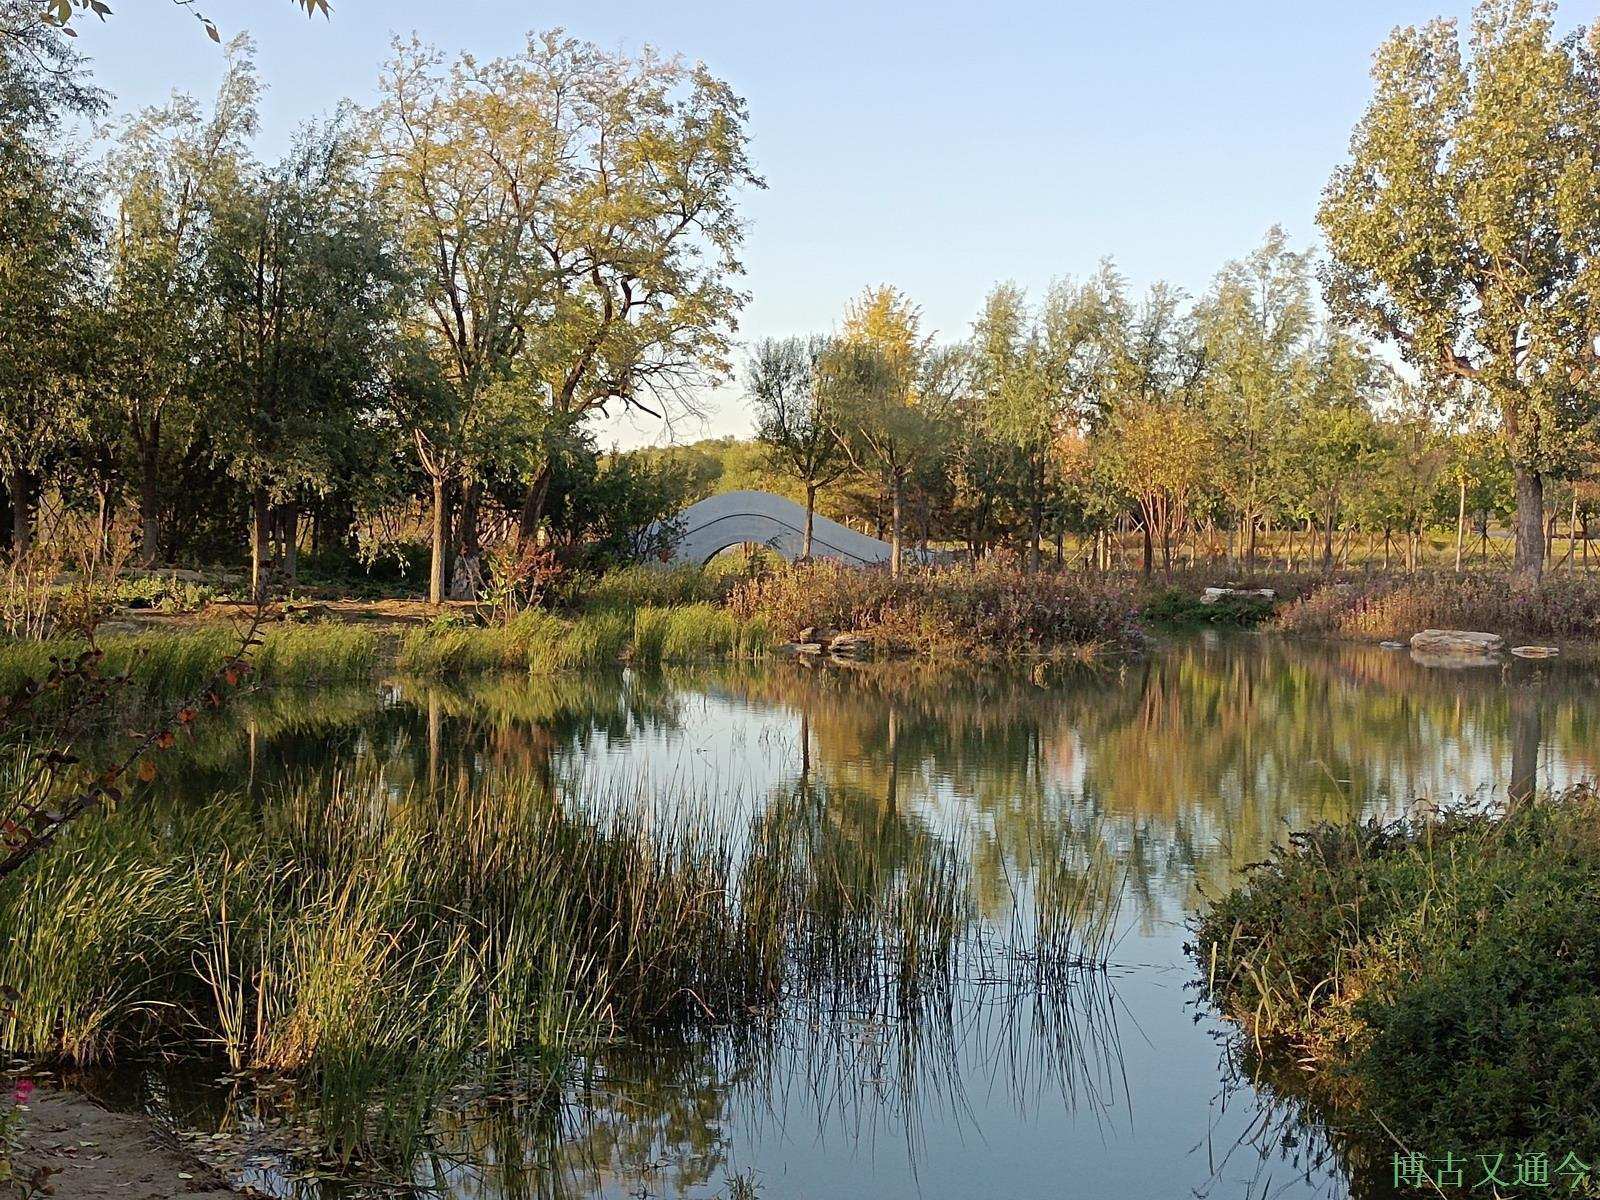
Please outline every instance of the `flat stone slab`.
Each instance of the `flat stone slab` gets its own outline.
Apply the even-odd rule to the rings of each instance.
[[[1504,638],[1492,633],[1470,631],[1427,629],[1414,634],[1409,643],[1413,651],[1431,655],[1472,657],[1497,654],[1504,649]]]
[[[1380,643],[1381,648],[1387,650],[1400,650],[1405,649],[1405,644],[1397,641],[1389,641],[1387,640]]]
[[[1208,587],[1203,590],[1200,603],[1211,605],[1228,596],[1242,596],[1272,600],[1276,598],[1276,593],[1274,589],[1267,588],[1257,589],[1243,589],[1228,587]]]
[[[1510,652],[1515,656],[1526,659],[1544,659],[1556,657],[1560,652],[1559,648],[1554,646],[1528,645],[1512,647]]]

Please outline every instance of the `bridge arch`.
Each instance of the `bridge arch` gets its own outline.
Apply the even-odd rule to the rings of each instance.
[[[702,565],[718,552],[738,544],[753,543],[766,546],[791,562],[801,557],[804,545],[805,507],[789,499],[761,491],[747,490],[716,494],[687,507],[677,516],[680,530],[668,561]],[[862,534],[821,515],[813,515],[812,558],[827,558],[853,565],[888,564],[892,548],[888,542]]]

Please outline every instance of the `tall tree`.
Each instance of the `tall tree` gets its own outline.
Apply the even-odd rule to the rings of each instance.
[[[213,200],[205,286],[214,303],[216,326],[205,383],[218,402],[208,406],[208,422],[226,448],[230,471],[250,495],[252,591],[259,598],[270,501],[291,500],[299,489],[323,489],[335,477],[345,429],[362,423],[374,400],[372,389],[400,285],[371,199],[358,173],[356,149],[346,130],[336,123],[303,129],[288,156],[275,169],[256,173]],[[294,545],[297,508],[287,507],[286,546]]]
[[[1226,266],[1196,313],[1205,349],[1207,407],[1227,461],[1221,479],[1242,539],[1241,555],[1253,559],[1259,525],[1280,485],[1275,473],[1285,461],[1280,442],[1290,423],[1305,364],[1305,356],[1313,330],[1309,254],[1291,250],[1285,233],[1275,226],[1252,255]]]
[[[757,437],[767,447],[773,464],[801,484],[805,498],[805,520],[802,554],[808,558],[812,553],[815,505],[819,489],[837,480],[848,468],[848,461],[834,432],[835,391],[848,384],[848,371],[840,372],[839,351],[827,337],[766,339],[756,344],[746,371],[746,387],[755,409]]]
[[[1544,0],[1486,0],[1476,10],[1465,56],[1454,22],[1442,20],[1396,31],[1375,56],[1373,97],[1351,140],[1351,161],[1334,172],[1318,214],[1333,258],[1325,279],[1328,302],[1337,314],[1392,342],[1412,365],[1433,378],[1489,397],[1510,453],[1516,486],[1514,575],[1524,583],[1538,579],[1544,559],[1543,496],[1546,477],[1569,467],[1576,442],[1600,409],[1600,294],[1600,27],[1558,38],[1554,31],[1555,5]]]
[[[921,310],[896,288],[886,285],[867,289],[846,308],[841,335],[843,348],[837,369],[842,372],[835,422],[841,445],[857,469],[880,480],[890,504],[891,573],[897,577],[902,571],[907,484],[917,466],[940,449],[943,434],[945,362],[933,352],[932,337],[921,332]]]
[[[31,538],[34,495],[48,456],[62,447],[78,417],[74,377],[81,325],[76,318],[89,278],[96,227],[93,189],[65,141],[68,118],[99,114],[104,98],[87,81],[83,66],[58,33],[35,23],[0,41],[0,476],[12,514],[11,542],[16,551],[26,550]],[[17,19],[10,0],[0,1],[0,21]]]
[[[209,115],[190,97],[176,94],[165,107],[147,109],[127,122],[110,159],[110,184],[114,199],[103,304],[108,318],[98,364],[132,446],[144,559],[152,563],[160,555],[163,502],[163,458],[176,432],[192,433],[195,369],[201,359],[211,311],[204,287],[212,204],[250,170],[248,142],[255,130],[258,88],[249,40],[239,37],[230,46],[224,77]]]

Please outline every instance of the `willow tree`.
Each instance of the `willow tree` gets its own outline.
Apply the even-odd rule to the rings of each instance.
[[[1113,299],[1121,286],[1108,264],[1097,278],[1082,286],[1061,280],[1051,285],[1038,307],[1031,306],[1021,288],[1008,282],[992,289],[973,328],[970,350],[970,384],[972,397],[989,444],[1012,457],[1028,534],[1026,566],[1037,570],[1047,506],[1052,490],[1052,455],[1061,438],[1087,421],[1103,388],[1112,345],[1107,336],[1115,322]]]
[[[1254,560],[1257,532],[1281,486],[1280,471],[1287,461],[1282,440],[1292,421],[1314,330],[1309,253],[1293,251],[1284,232],[1274,226],[1256,252],[1223,268],[1196,314],[1206,360],[1205,402],[1225,461],[1219,481],[1240,530],[1240,556]]]
[[[359,174],[356,144],[338,122],[303,128],[282,163],[244,179],[213,201],[205,281],[215,309],[207,365],[207,390],[217,401],[207,408],[206,421],[228,453],[229,471],[250,496],[251,591],[259,598],[270,501],[290,501],[284,543],[292,567],[298,513],[293,502],[301,490],[327,487],[335,476],[348,431],[376,406],[373,387],[402,282],[388,251],[385,230]]]
[[[1524,583],[1537,580],[1544,562],[1542,520],[1545,479],[1568,469],[1579,439],[1600,409],[1600,27],[1558,38],[1554,30],[1555,5],[1544,0],[1488,0],[1476,9],[1466,51],[1452,20],[1397,30],[1378,51],[1373,69],[1374,95],[1351,140],[1351,161],[1334,172],[1318,214],[1332,257],[1324,282],[1333,311],[1394,344],[1414,367],[1436,380],[1488,398],[1512,460],[1516,494],[1514,575]]]
[[[13,515],[12,548],[24,551],[31,538],[33,501],[48,456],[60,448],[77,415],[78,397],[73,381],[83,340],[74,336],[93,258],[96,230],[93,182],[74,163],[77,156],[64,139],[72,117],[97,115],[104,103],[60,33],[35,25],[0,43],[0,477]],[[14,3],[2,3],[0,20],[12,11]]]
[[[163,507],[163,459],[176,435],[196,432],[195,371],[204,351],[211,302],[205,293],[205,272],[213,202],[249,170],[248,141],[255,131],[259,88],[251,60],[251,43],[240,37],[231,46],[224,76],[209,114],[189,96],[175,95],[166,105],[142,111],[125,124],[108,162],[112,213],[107,245],[104,287],[105,335],[96,359],[103,392],[129,442],[142,532],[142,554],[148,563],[158,558]]]

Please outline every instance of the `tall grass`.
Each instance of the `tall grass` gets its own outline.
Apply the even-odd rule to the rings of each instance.
[[[330,1135],[350,1146],[363,1138],[369,1104],[387,1088],[532,1061],[551,1069],[612,1040],[760,1022],[793,996],[924,998],[949,994],[959,971],[982,951],[969,876],[956,849],[930,842],[896,858],[863,855],[859,841],[804,813],[768,809],[744,829],[689,797],[558,802],[532,777],[504,775],[487,788],[394,796],[381,772],[369,767],[339,777],[307,781],[262,810],[234,798],[154,816],[127,809],[97,819],[0,889],[0,983],[19,997],[0,1018],[3,1044],[19,1053],[94,1062],[143,1046],[214,1050],[239,1067],[292,1073],[315,1085]]]
[[[1303,635],[1360,639],[1404,638],[1424,628],[1454,628],[1494,632],[1510,638],[1589,639],[1600,637],[1600,582],[1585,576],[1550,575],[1533,588],[1518,588],[1505,575],[1447,574],[1330,582],[1281,610],[1276,624],[1282,630]]]
[[[999,562],[912,570],[896,579],[881,571],[855,569],[824,561],[787,568],[739,584],[729,596],[728,610],[743,620],[762,618],[776,637],[794,640],[807,628],[860,632],[881,649],[933,656],[992,656],[1079,651],[1087,647],[1130,649],[1141,642],[1135,602],[1124,588],[1073,574],[1050,572],[1027,573]]]
[[[108,636],[98,643],[104,654],[101,671],[110,675],[125,675],[138,691],[153,695],[183,695],[203,685],[238,647],[239,636],[232,626],[211,625],[191,630]],[[300,683],[344,681],[368,677],[379,661],[382,644],[378,635],[367,628],[332,622],[303,625],[280,625],[267,628],[252,658],[255,676],[265,683]],[[15,690],[24,680],[43,677],[52,657],[74,658],[87,644],[78,638],[0,643],[0,690]]]

